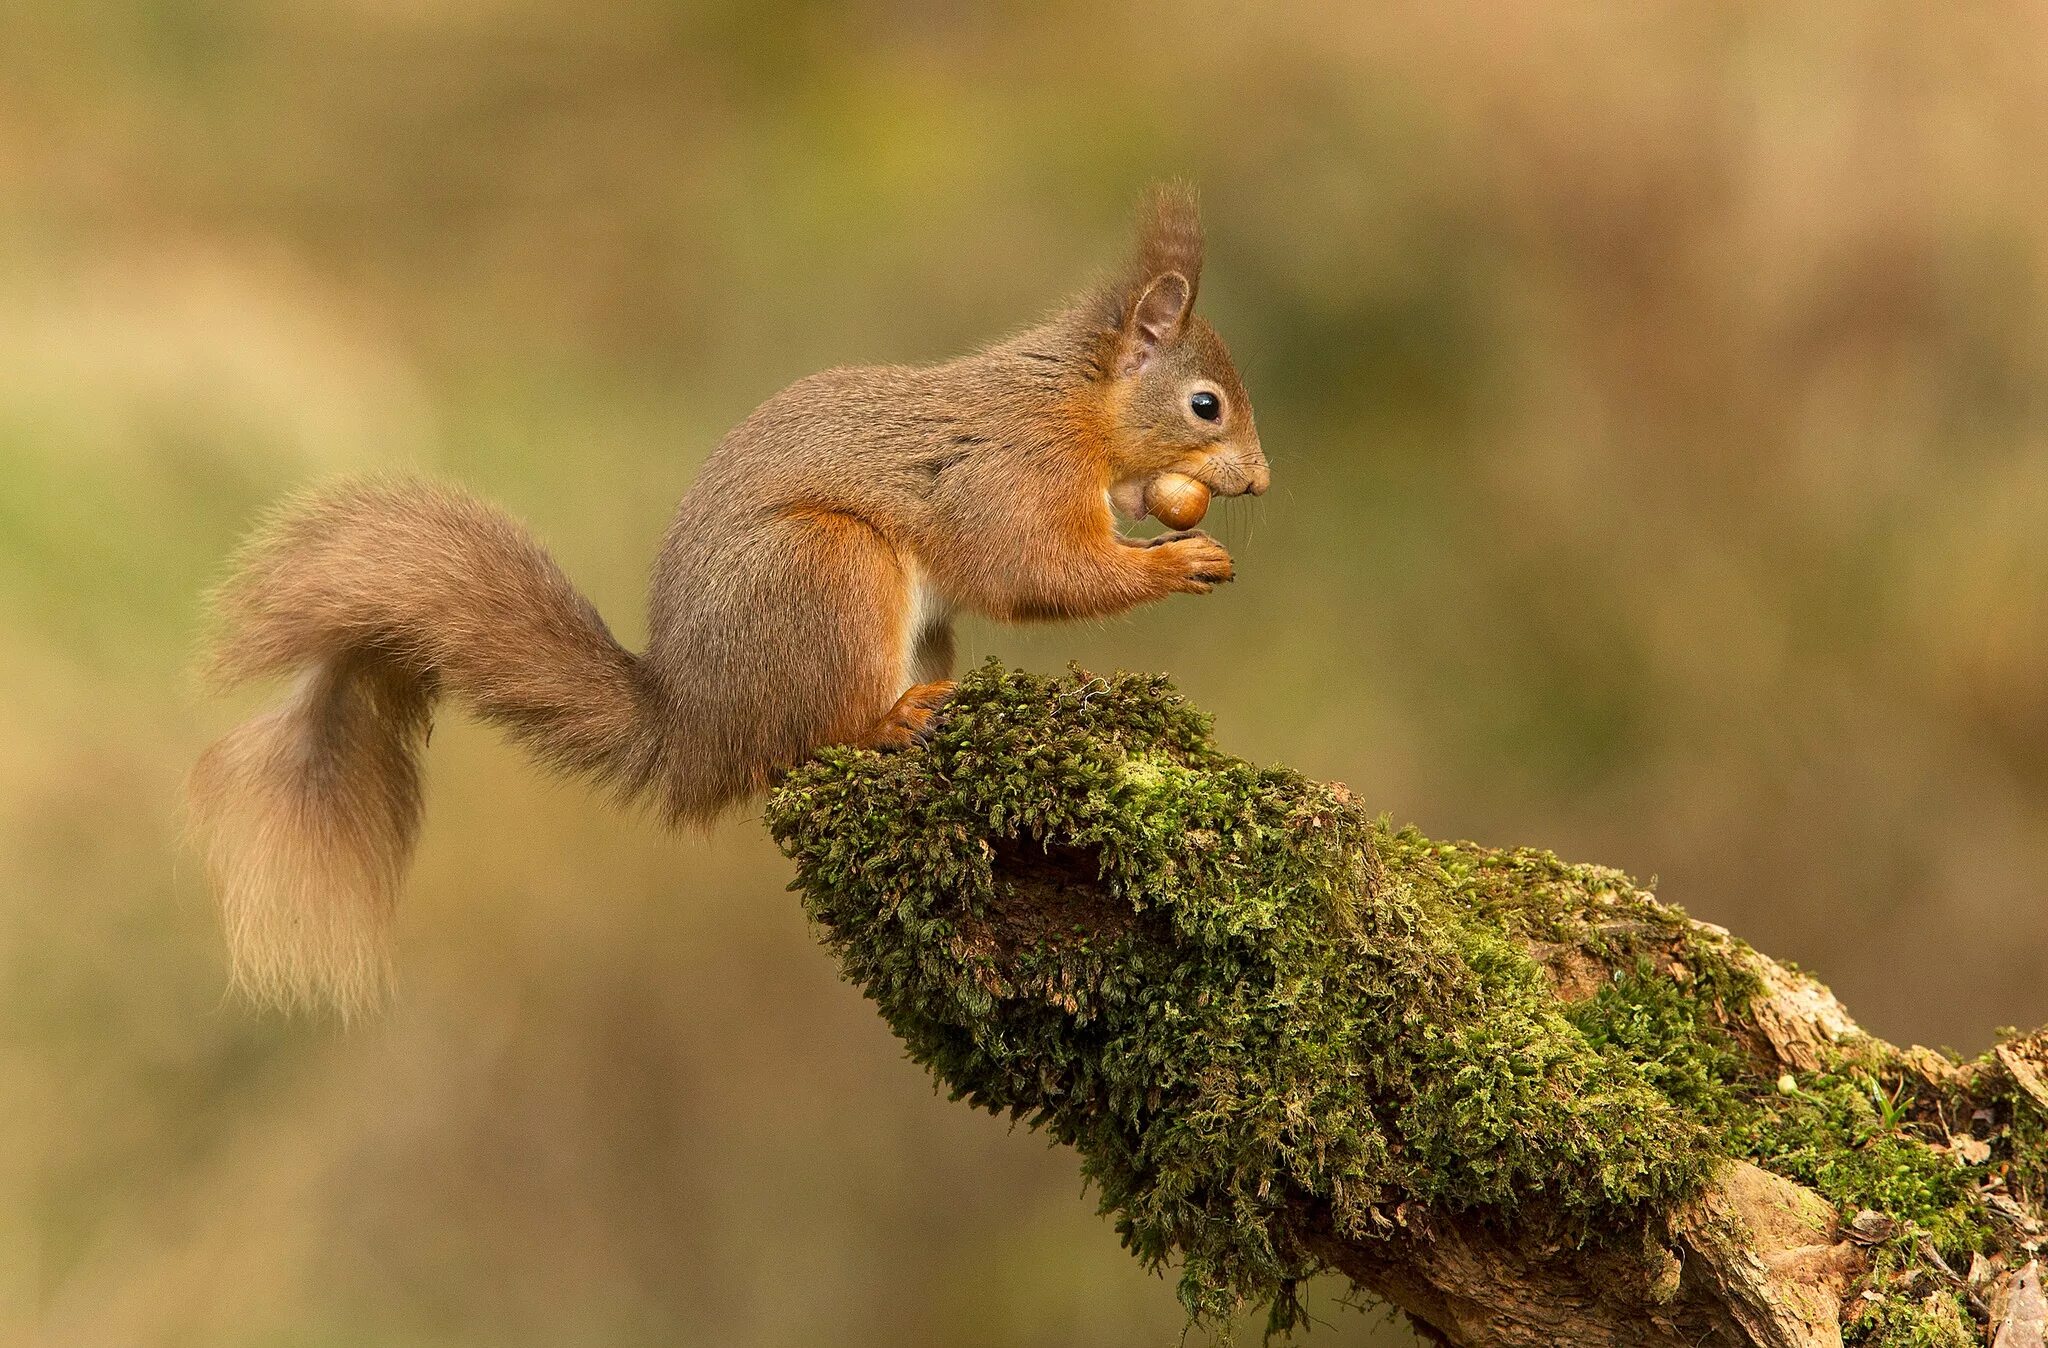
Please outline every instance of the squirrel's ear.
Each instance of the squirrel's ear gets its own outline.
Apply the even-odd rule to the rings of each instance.
[[[1131,375],[1144,367],[1160,347],[1178,336],[1194,306],[1205,247],[1193,188],[1181,181],[1156,185],[1148,192],[1138,215],[1135,256],[1122,286],[1122,300],[1114,366],[1118,375]]]
[[[1124,377],[1142,370],[1161,347],[1179,334],[1192,307],[1193,288],[1188,278],[1176,271],[1169,271],[1150,280],[1136,300],[1124,324],[1116,362],[1116,373]]]

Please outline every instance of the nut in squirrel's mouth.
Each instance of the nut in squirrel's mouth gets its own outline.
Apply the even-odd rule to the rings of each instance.
[[[1199,483],[1215,498],[1263,494],[1266,488],[1263,465],[1253,472],[1228,463],[1211,460],[1194,471],[1163,469],[1114,482],[1105,494],[1114,516],[1134,523],[1155,515],[1148,502],[1150,492],[1158,479],[1171,476],[1190,478]]]
[[[1258,494],[1265,485],[1246,472],[1225,484],[1214,484],[1212,473],[1189,473],[1169,469],[1113,484],[1106,493],[1114,528],[1118,517],[1135,522],[1151,516],[1171,530],[1186,530],[1198,527],[1207,513],[1212,497]]]

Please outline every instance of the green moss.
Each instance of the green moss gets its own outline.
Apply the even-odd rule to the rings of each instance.
[[[1246,1300],[1271,1301],[1276,1326],[1292,1322],[1294,1284],[1315,1271],[1318,1236],[1368,1239],[1430,1212],[1474,1212],[1574,1241],[1639,1227],[1644,1211],[1693,1196],[1722,1159],[1741,1155],[1813,1186],[1846,1213],[1878,1207],[1958,1252],[1991,1240],[1967,1174],[1933,1128],[1966,1102],[1907,1096],[1897,1065],[1848,1057],[1784,1090],[1745,1017],[1760,987],[1747,947],[1689,921],[1611,869],[1566,864],[1545,851],[1441,843],[1372,818],[1345,791],[1281,769],[1257,769],[1214,748],[1208,720],[1155,677],[1042,679],[990,665],[965,678],[925,746],[894,755],[834,748],[792,775],[769,801],[768,826],[797,865],[796,885],[850,978],[866,990],[907,1046],[958,1098],[1029,1121],[1076,1148],[1127,1246],[1154,1267],[1177,1259],[1190,1313],[1219,1316]],[[1927,1343],[1938,1315],[1891,1298],[1870,1307],[1872,1343]]]
[[[1751,1064],[1734,1039],[1713,1016],[1704,1013],[1695,980],[1690,986],[1656,975],[1649,959],[1639,958],[1613,975],[1591,998],[1571,1006],[1566,1014],[1596,1049],[1633,1062],[1648,1082],[1692,1117],[1716,1129],[1752,1116],[1735,1085],[1751,1077]]]
[[[1900,1297],[1861,1303],[1862,1309],[1852,1314],[1843,1337],[1847,1344],[1879,1348],[1980,1348],[1985,1340],[1957,1295],[1944,1289],[1918,1299]]]
[[[1995,1234],[1976,1191],[1984,1171],[1964,1164],[1914,1119],[1917,1101],[1901,1078],[1889,1081],[1850,1063],[1835,1070],[1798,1077],[1792,1090],[1779,1092],[1765,1107],[1748,1111],[1730,1131],[1731,1147],[1771,1169],[1808,1185],[1849,1214],[1867,1207],[1909,1223],[1927,1234],[1942,1252],[1967,1264],[1969,1252],[1988,1247]]]
[[[1405,1203],[1536,1212],[1577,1233],[1698,1189],[1713,1157],[1707,1134],[1620,1052],[1602,1051],[1567,1016],[1523,947],[1471,900],[1541,872],[1561,903],[1590,904],[1619,885],[1612,875],[1533,854],[1439,847],[1381,826],[1341,792],[1284,770],[1257,770],[1212,748],[1207,720],[1155,679],[1049,681],[987,668],[967,678],[924,749],[894,756],[835,749],[791,777],[770,803],[769,826],[798,865],[798,883],[852,978],[867,989],[908,1045],[961,1099],[1028,1119],[1079,1150],[1127,1244],[1149,1263],[1182,1260],[1182,1296],[1195,1313],[1225,1312],[1243,1298],[1273,1299],[1284,1323],[1292,1284],[1316,1267],[1296,1219],[1311,1205],[1345,1236],[1392,1230]],[[1026,857],[1086,857],[1102,909],[1017,936],[997,845],[1022,845]]]

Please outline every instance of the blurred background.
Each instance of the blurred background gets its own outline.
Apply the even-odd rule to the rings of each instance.
[[[938,1096],[816,944],[756,819],[673,838],[536,776],[496,739],[450,716],[434,737],[426,840],[402,920],[404,996],[389,1017],[349,1030],[264,1016],[226,999],[214,915],[176,831],[181,771],[255,700],[207,701],[186,673],[205,589],[254,515],[286,493],[346,472],[414,469],[462,481],[528,520],[629,642],[664,519],[716,437],[780,384],[831,363],[941,359],[1025,323],[1120,257],[1128,208],[1149,178],[1185,172],[1202,185],[1212,242],[1202,304],[1232,344],[1255,399],[1276,488],[1211,515],[1243,577],[1225,591],[1091,627],[962,631],[965,658],[1171,671],[1237,753],[1336,779],[1426,831],[1610,862],[1829,981],[1873,1032],[1977,1052],[2000,1026],[2048,1019],[2048,41],[2037,4],[1335,5],[754,5],[26,0],[0,13],[0,1341],[73,1345],[1176,1345],[1183,1325],[1170,1288],[1122,1254],[1065,1152]],[[1317,1343],[1409,1341],[1319,1288]]]

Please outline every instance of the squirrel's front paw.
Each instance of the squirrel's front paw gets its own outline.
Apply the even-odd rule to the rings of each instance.
[[[1188,530],[1157,540],[1151,553],[1159,558],[1171,577],[1173,590],[1205,594],[1218,584],[1234,579],[1234,566],[1229,553],[1212,537],[1200,530]]]

